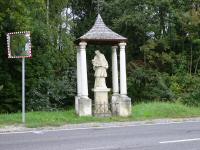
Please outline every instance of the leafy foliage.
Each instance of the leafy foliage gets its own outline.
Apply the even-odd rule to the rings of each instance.
[[[138,68],[131,72],[131,76],[129,76],[128,81],[128,93],[130,93],[131,98],[135,101],[133,102],[150,101],[160,100],[163,101],[171,101],[173,100],[175,96],[173,92],[172,90],[171,92],[169,81],[169,75],[167,74],[162,74],[154,70],[148,69],[150,70],[147,70],[143,68]]]
[[[17,59],[7,59],[6,44],[6,33],[27,30],[31,31],[32,52],[33,58],[31,59],[26,59],[26,93],[27,108],[31,110],[63,108],[66,105],[61,105],[61,102],[65,104],[71,99],[75,92],[75,81],[74,75],[66,74],[69,68],[74,68],[75,53],[73,43],[73,36],[65,32],[66,28],[59,28],[62,21],[61,11],[66,7],[63,5],[52,5],[57,7],[50,7],[48,25],[47,22],[46,0],[34,0],[26,1],[18,0],[16,1],[1,1],[0,6],[2,11],[0,13],[0,28],[1,26],[0,35],[1,39],[0,48],[5,51],[0,51],[0,83],[4,85],[4,89],[0,91],[0,112],[12,112],[20,110],[21,100],[21,60]]]
[[[30,100],[28,104],[27,105],[30,110],[55,110],[62,107],[70,104],[71,106],[73,103],[74,102],[69,100],[73,100],[74,96],[76,92],[75,87],[76,87],[75,82],[76,84],[76,79],[74,73],[72,72],[73,70],[65,72],[64,71],[64,75],[60,78],[48,77],[39,79],[39,81],[37,87],[30,91],[29,96],[30,94]]]
[[[101,2],[101,15],[107,25],[114,31],[128,38],[127,53],[128,93],[135,102],[159,100],[162,101],[180,101],[185,104],[199,106],[200,102],[199,97],[199,91],[200,47],[200,11],[199,0],[188,1],[184,0],[139,0],[105,0]],[[13,1],[0,1],[0,85],[5,86],[0,92],[0,112],[13,112],[21,110],[21,60],[13,59],[7,59],[6,44],[6,33],[10,32],[27,30],[31,31],[31,37],[33,58],[26,61],[26,74],[27,108],[30,110],[51,110],[64,108],[66,105],[70,105],[74,98],[76,83],[76,75],[68,72],[75,72],[76,65],[75,60],[75,47],[73,43],[74,39],[79,37],[90,29],[94,22],[97,13],[96,8],[97,3],[93,0],[82,1],[78,0],[65,0],[49,1],[49,6],[46,0],[31,0],[27,1],[19,0]],[[88,69],[89,87],[93,87],[92,79],[93,75],[91,64],[88,60]],[[98,46],[89,46],[87,49],[87,57],[90,61],[94,54],[94,50]],[[109,62],[111,56],[110,47],[104,47],[101,48]],[[112,86],[110,75],[108,79],[108,87]],[[107,71],[110,74],[111,69]]]

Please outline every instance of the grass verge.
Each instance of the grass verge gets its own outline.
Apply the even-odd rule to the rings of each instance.
[[[118,117],[101,118],[95,117],[78,117],[75,113],[73,109],[67,111],[45,112],[30,112],[26,113],[26,126],[31,128],[35,127],[54,126],[58,126],[66,124],[73,124],[91,122],[104,122],[125,121],[146,120],[152,119],[171,118],[181,118],[192,117],[196,117],[200,116],[200,109],[198,108],[185,106],[185,105],[174,103],[170,103],[155,102],[151,103],[143,103],[135,105],[132,110],[132,114],[131,116],[126,118]],[[16,113],[14,114],[0,114],[0,128],[7,125],[20,124],[21,124],[21,113]]]

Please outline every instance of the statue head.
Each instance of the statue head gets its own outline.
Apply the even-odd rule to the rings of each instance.
[[[97,55],[101,53],[100,52],[99,50],[95,50],[95,54]]]

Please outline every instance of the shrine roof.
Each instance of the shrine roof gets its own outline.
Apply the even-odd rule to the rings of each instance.
[[[127,40],[128,39],[116,33],[107,27],[99,13],[96,19],[95,23],[91,29],[86,33],[75,41],[77,43],[81,42],[82,41],[87,42],[89,44],[110,44],[112,45],[117,44],[121,42],[126,42]]]

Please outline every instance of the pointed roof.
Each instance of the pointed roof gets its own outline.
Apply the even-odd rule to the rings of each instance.
[[[127,40],[128,39],[116,33],[107,27],[103,21],[99,13],[98,15],[94,25],[93,26],[88,32],[76,40],[76,42],[79,42],[84,41],[90,44],[110,44],[112,45],[117,44],[121,42],[126,42]]]

